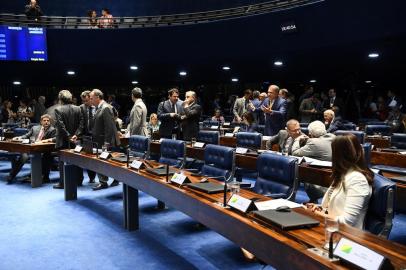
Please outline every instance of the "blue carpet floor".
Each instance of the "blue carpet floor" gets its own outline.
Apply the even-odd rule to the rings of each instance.
[[[91,190],[85,179],[85,185],[79,188],[77,201],[65,202],[63,198],[63,190],[53,190],[50,184],[33,190],[29,184],[18,181],[11,185],[6,185],[5,180],[9,167],[8,162],[0,161],[0,253],[4,257],[0,261],[0,269],[110,269],[264,269],[273,269],[271,267],[245,261],[238,246],[211,230],[196,226],[196,222],[187,216],[171,208],[161,211],[155,210],[156,200],[145,193],[140,193],[140,231],[128,232],[122,226],[123,215],[121,193],[121,186],[95,192]],[[397,215],[394,221],[394,227],[390,236],[391,240],[406,244],[406,215]],[[297,197],[298,202],[308,200],[305,194],[301,189]],[[18,178],[29,175],[29,168],[26,164]],[[57,180],[58,172],[51,172],[51,179]]]

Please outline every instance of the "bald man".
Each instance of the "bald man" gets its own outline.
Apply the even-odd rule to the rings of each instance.
[[[286,118],[286,100],[279,97],[279,87],[275,85],[270,85],[268,89],[268,96],[265,100],[261,108],[264,113],[265,117],[265,133],[264,135],[268,136],[272,136],[276,135],[279,131],[284,128],[286,121],[285,116]]]
[[[336,118],[334,111],[329,109],[327,110],[325,110],[323,114],[324,118],[324,123],[326,127],[327,133],[332,133],[336,131],[336,130],[340,130],[344,129],[343,126],[342,122],[341,117],[337,116]]]

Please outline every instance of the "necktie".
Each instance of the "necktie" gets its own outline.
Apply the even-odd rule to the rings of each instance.
[[[36,140],[37,141],[41,141],[43,137],[45,132],[44,133],[44,128],[42,127],[40,131]]]
[[[273,105],[274,101],[274,100],[270,100],[269,107],[271,110]]]
[[[174,107],[173,111],[177,114],[177,109],[176,104],[173,104],[173,109]]]

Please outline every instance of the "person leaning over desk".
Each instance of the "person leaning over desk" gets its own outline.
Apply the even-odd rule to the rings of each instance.
[[[374,174],[367,166],[365,160],[363,150],[355,135],[349,134],[342,136],[337,136],[332,143],[332,174],[333,182],[326,192],[320,205],[309,203],[306,205],[308,209],[318,215],[334,219],[340,223],[344,223],[360,229],[364,228],[364,221],[368,208],[369,201],[371,196]]]

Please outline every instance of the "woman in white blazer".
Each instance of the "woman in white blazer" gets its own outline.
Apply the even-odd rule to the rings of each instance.
[[[372,186],[374,174],[367,166],[364,157],[363,150],[355,135],[349,134],[342,136],[337,136],[332,143],[332,174],[333,182],[325,194],[323,198],[321,206],[310,204],[307,205],[310,210],[319,215],[335,219],[340,223],[344,223],[363,230],[364,221],[372,191]]]

